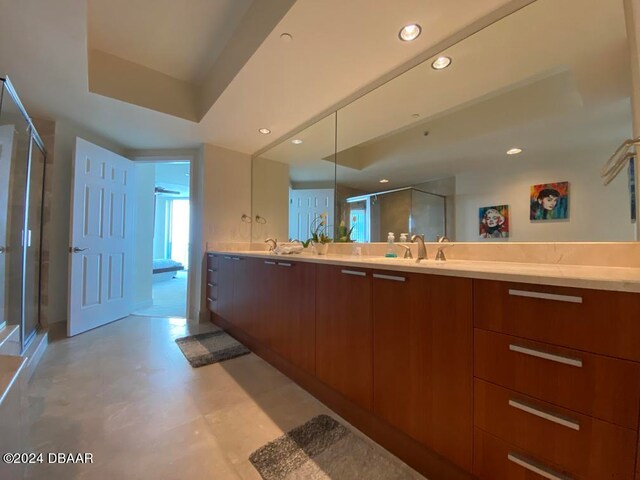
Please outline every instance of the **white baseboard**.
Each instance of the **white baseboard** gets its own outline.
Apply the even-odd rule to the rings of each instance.
[[[31,343],[24,354],[27,358],[26,373],[28,381],[35,371],[48,346],[48,330],[41,330],[37,332],[36,336]]]
[[[148,299],[150,300],[146,300],[134,303],[132,309],[132,313],[153,306],[153,299]]]

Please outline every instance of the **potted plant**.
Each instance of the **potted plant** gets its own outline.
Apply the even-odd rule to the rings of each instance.
[[[352,221],[352,225],[350,229],[347,229],[346,225],[344,220],[340,222],[338,229],[338,237],[337,241],[339,242],[352,243],[351,235],[356,225],[357,218],[353,215]]]
[[[328,230],[327,213],[322,213],[314,219],[310,227],[311,237],[307,241],[302,243],[306,247],[310,243],[312,244],[317,255],[327,255],[329,244],[331,242],[331,238],[327,234]]]

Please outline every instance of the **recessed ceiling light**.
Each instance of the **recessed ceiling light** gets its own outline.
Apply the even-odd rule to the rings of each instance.
[[[515,147],[517,148],[512,148],[507,151],[506,153],[509,155],[516,155],[521,153],[524,151],[520,148],[519,148]]]
[[[259,131],[259,133],[266,135],[271,133],[271,130],[267,128],[261,128],[257,131]]]
[[[283,33],[280,35],[280,39],[284,42],[290,42],[292,39],[292,35],[288,33]]]
[[[420,116],[420,114],[419,113],[415,113],[410,116],[413,118],[419,118]]]
[[[402,41],[409,42],[415,40],[421,33],[421,26],[417,24],[410,24],[405,26],[401,29],[399,33],[399,37]]]
[[[379,183],[389,183],[389,180],[387,179],[383,179],[379,180]]]
[[[292,144],[297,145],[301,144],[304,142],[300,139],[293,139],[291,142]]]
[[[452,62],[452,58],[444,56],[439,56],[436,60],[432,62],[432,68],[436,70],[442,70],[450,66]]]

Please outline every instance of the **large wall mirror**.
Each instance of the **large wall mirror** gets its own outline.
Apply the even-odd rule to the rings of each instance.
[[[267,238],[307,240],[311,224],[322,213],[327,213],[333,241],[383,242],[392,231],[397,241],[418,233],[431,242],[444,235],[457,242],[517,241],[528,242],[636,241],[634,162],[630,162],[606,187],[600,175],[603,165],[621,143],[632,136],[630,55],[622,0],[538,0],[447,49],[253,158],[252,241],[262,242]]]
[[[336,114],[334,113],[292,136],[265,152],[252,158],[252,242],[261,242],[270,237],[282,242],[292,239],[304,241],[309,238],[312,225],[321,214],[326,214],[326,223],[332,227],[335,223],[335,206],[336,202],[335,167]],[[333,229],[327,229],[327,234],[333,238]]]
[[[626,168],[606,187],[599,173],[603,165],[621,142],[632,137],[631,77],[624,8],[622,0],[538,0],[366,94],[337,112],[337,175],[335,224],[342,222],[353,232],[347,240],[370,242],[386,241],[388,232],[424,235],[429,242],[444,234],[454,241],[636,241],[631,172]],[[326,158],[331,150],[327,144],[314,158]]]

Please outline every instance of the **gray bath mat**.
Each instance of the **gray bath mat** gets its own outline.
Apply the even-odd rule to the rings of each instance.
[[[351,480],[360,478],[371,480],[379,479],[392,480],[421,479],[422,477],[405,464],[381,448],[359,437],[346,427],[327,415],[320,415],[260,448],[251,454],[249,459],[264,480]]]
[[[238,357],[250,353],[249,349],[227,334],[223,330],[210,332],[179,338],[175,340],[177,344],[189,362],[191,366],[195,368]]]

